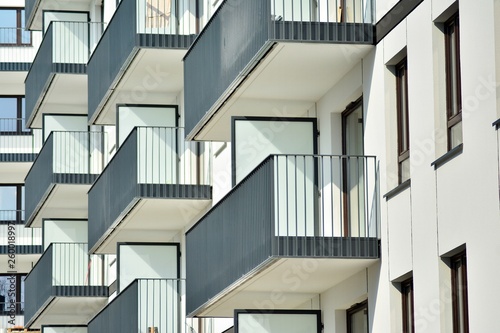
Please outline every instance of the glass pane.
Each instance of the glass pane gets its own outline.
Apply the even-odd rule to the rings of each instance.
[[[351,328],[350,333],[367,333],[368,331],[368,318],[367,311],[366,309],[362,309],[350,315],[350,326]]]
[[[17,10],[15,9],[0,9],[0,26],[7,28],[16,28],[17,26]]]
[[[450,128],[450,138],[449,136],[450,144],[450,149],[452,149],[459,145],[459,144],[463,143],[462,126],[462,122],[457,123],[457,124]]]
[[[16,186],[0,186],[0,220],[7,221],[14,221],[16,218],[16,213],[15,211],[17,207],[17,190]]]

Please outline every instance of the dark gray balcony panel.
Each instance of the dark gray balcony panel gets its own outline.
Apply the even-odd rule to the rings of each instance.
[[[26,297],[25,322],[33,322],[39,314],[43,312],[53,299],[59,297],[108,297],[109,295],[107,287],[97,264],[101,264],[96,258],[90,257],[87,253],[87,245],[80,243],[52,243],[45,251],[39,260],[27,276],[25,282]]]
[[[88,63],[88,98],[89,122],[98,116],[95,114],[103,105],[108,95],[121,78],[128,66],[141,48],[188,49],[196,37],[194,34],[157,33],[139,33],[137,20],[138,14],[138,6],[144,1],[138,0],[122,0],[119,5]]]
[[[30,18],[33,14],[33,12],[35,9],[35,5],[37,2],[37,0],[25,0],[25,13],[24,22],[30,22]]]
[[[358,15],[345,22],[340,17],[330,17],[330,8],[317,8],[314,13],[304,14],[302,10],[311,11],[309,0],[288,1],[274,0],[256,0],[252,1],[228,0],[223,2],[217,11],[195,41],[184,58],[184,78],[185,96],[189,96],[185,101],[185,125],[187,134],[192,135],[193,130],[207,114],[213,106],[228,98],[238,86],[252,71],[276,43],[305,43],[358,44],[373,45],[372,9],[356,9]],[[284,6],[291,6],[294,8],[279,9]],[[366,18],[358,13],[365,12]],[[367,8],[370,1],[365,1]]]
[[[15,248],[15,255],[32,254],[40,254],[44,251],[41,245],[16,245]],[[1,245],[0,248],[0,255],[12,253],[9,250],[9,246],[5,245]]]
[[[186,274],[190,277],[187,281],[187,313],[191,314],[242,278],[251,276],[277,259],[294,258],[377,259],[379,255],[378,236],[378,213],[376,161],[374,157],[351,156],[271,155],[239,183],[186,233]]]
[[[34,153],[0,153],[0,162],[34,162],[38,154]]]

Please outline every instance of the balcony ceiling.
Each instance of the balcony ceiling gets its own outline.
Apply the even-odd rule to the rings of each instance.
[[[378,259],[325,259],[303,258],[281,258],[273,261],[267,266],[244,277],[231,286],[217,299],[206,303],[204,307],[194,314],[201,317],[233,317],[235,309],[269,308],[270,306],[276,309],[294,309],[309,301],[314,297],[377,262]]]
[[[24,181],[33,163],[34,162],[8,162],[6,163],[0,163],[0,183],[4,184],[9,183],[16,184],[20,184],[24,183]]]
[[[19,273],[26,273],[30,272],[32,268],[36,263],[41,256],[41,254],[16,254],[16,271]],[[11,271],[12,270],[9,266],[8,257],[7,253],[3,255],[0,255],[0,270],[3,272]]]
[[[86,219],[88,216],[88,206],[87,193],[91,185],[81,184],[76,185],[74,184],[56,184],[45,201],[41,203],[42,205],[38,210],[35,216],[30,223],[30,227],[42,227],[42,218],[79,218]]]
[[[53,79],[49,86],[34,118],[31,124],[31,128],[42,128],[42,114],[46,113],[55,114],[59,113],[64,114],[88,114],[87,101],[87,75],[75,74],[55,74]]]
[[[27,72],[6,72],[2,71],[0,75],[0,90],[2,95],[25,95],[25,87],[24,82],[27,76]]]
[[[141,49],[128,66],[125,66],[123,75],[114,89],[108,90],[108,96],[107,101],[94,123],[99,124],[116,124],[116,104],[124,103],[135,104],[180,104],[179,95],[183,88],[183,65],[182,60],[187,50],[161,49]]]
[[[107,304],[108,298],[106,297],[56,297],[39,315],[33,322],[29,323],[27,327],[39,329],[43,325],[85,325]]]
[[[110,234],[106,234],[90,252],[97,253],[116,254],[116,244],[119,242],[163,242],[169,241],[182,230],[183,230],[195,221],[199,215],[204,213],[210,205],[211,200],[171,199],[141,199],[125,216],[120,218],[110,230]]]
[[[228,98],[212,119],[194,136],[199,140],[230,141],[230,122],[231,116],[286,116],[298,117],[307,115],[307,111],[314,107],[314,103],[318,101],[372,49],[371,45],[293,43],[292,43],[278,43],[247,77],[237,89],[233,95]]]

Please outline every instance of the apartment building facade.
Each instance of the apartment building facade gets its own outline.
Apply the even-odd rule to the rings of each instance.
[[[497,108],[499,22],[500,8],[497,1],[403,0],[120,0],[21,0],[0,2],[0,123],[1,255],[0,294],[2,329],[20,326],[43,332],[199,332],[494,332],[498,330],[495,277],[499,271],[490,256],[500,252],[496,235],[500,228],[500,117]]]

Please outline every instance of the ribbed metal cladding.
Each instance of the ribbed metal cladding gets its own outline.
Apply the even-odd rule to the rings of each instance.
[[[127,63],[134,54],[136,27],[135,21],[136,13],[136,0],[122,0],[108,25],[88,63],[87,74],[88,72],[88,116],[90,121],[105,96],[122,69],[125,63]]]
[[[53,250],[53,246],[49,246],[28,275],[25,281],[25,322],[29,322],[43,305],[49,300],[52,295]]]
[[[274,212],[273,191],[273,168],[272,159],[268,159],[259,166],[244,180],[237,185],[230,194],[223,199],[192,228],[186,234],[186,273],[188,277],[186,284],[187,296],[186,305],[187,313],[191,313],[210,299],[254,268],[266,261],[271,256],[272,230]]]
[[[90,248],[94,247],[99,240],[105,233],[118,216],[126,209],[128,205],[133,204],[135,198],[137,194],[137,135],[129,135],[108,165],[93,185],[88,194],[89,215],[88,218],[88,237]]]
[[[115,298],[88,323],[88,333],[116,332],[127,333],[138,333],[138,315],[139,311],[138,292],[138,281],[136,280],[123,291]]]
[[[266,40],[268,42],[270,10],[269,0],[254,0],[250,1],[234,0],[227,0],[220,7],[188,52],[184,61],[184,78],[185,96],[189,96],[185,101],[185,119],[186,133],[190,133],[197,124],[211,107],[226,91],[244,70],[255,56],[262,50],[266,48]]]
[[[41,200],[52,185],[53,179],[53,171],[52,167],[53,157],[54,136],[50,135],[46,141],[27,175],[25,181],[25,213],[29,225],[30,218],[35,212]]]
[[[31,63],[21,62],[0,62],[0,71],[29,71],[30,65],[31,67]]]

